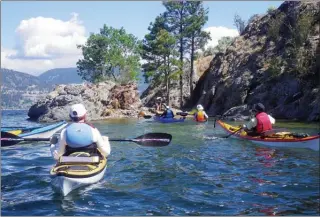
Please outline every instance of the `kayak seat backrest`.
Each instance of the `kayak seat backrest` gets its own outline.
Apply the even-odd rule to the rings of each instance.
[[[61,156],[59,160],[59,163],[98,163],[100,159],[99,160],[99,156],[87,157],[81,157],[65,156]]]

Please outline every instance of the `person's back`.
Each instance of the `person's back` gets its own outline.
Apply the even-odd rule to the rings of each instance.
[[[243,127],[249,136],[258,136],[267,131],[273,130],[272,129],[272,125],[275,124],[275,119],[269,115],[265,112],[265,108],[263,104],[261,103],[256,103],[258,104],[254,104],[252,111],[255,113],[253,118],[251,118],[249,122],[245,125],[243,125]]]
[[[166,106],[166,109],[161,116],[161,117],[166,118],[174,118],[174,114],[172,110],[171,110],[169,106]]]
[[[54,145],[51,146],[51,150],[53,157],[57,160],[63,155],[69,155],[75,152],[87,152],[91,154],[97,153],[97,148],[103,156],[107,157],[110,153],[111,149],[107,136],[101,136],[100,132],[92,125],[85,122],[86,114],[86,110],[82,104],[77,104],[70,107],[70,117],[73,122],[60,132],[60,137],[57,143],[58,148]]]
[[[208,116],[204,110],[202,106],[203,105],[197,105],[197,111],[194,115],[195,120],[198,122],[203,122],[207,121],[208,117]]]

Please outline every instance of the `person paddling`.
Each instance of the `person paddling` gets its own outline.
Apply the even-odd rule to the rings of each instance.
[[[100,152],[105,158],[109,155],[111,151],[109,140],[107,136],[101,136],[99,130],[92,125],[86,122],[86,116],[87,112],[83,104],[75,104],[70,107],[69,115],[72,123],[60,132],[60,137],[57,142],[51,141],[51,153],[54,159],[58,160],[62,156],[67,156],[75,152],[86,152],[90,154],[96,154],[98,148]],[[53,138],[52,140],[57,140],[57,138]]]
[[[194,119],[198,122],[206,122],[208,120],[208,116],[204,110],[203,106],[200,104],[198,105],[197,106],[197,112],[195,112],[194,117]]]
[[[166,110],[161,114],[161,117],[166,118],[174,118],[174,114],[172,110],[171,110],[169,106],[165,106]]]
[[[155,107],[156,111],[160,111],[162,106],[162,98],[161,97],[157,97],[156,100],[155,106],[156,105]]]
[[[266,113],[265,112],[265,108],[263,104],[262,103],[258,103],[253,105],[252,112],[254,113],[254,117],[250,119],[250,121],[242,126],[248,136],[258,136],[267,131],[272,130],[272,125],[275,124],[275,119],[271,116]]]

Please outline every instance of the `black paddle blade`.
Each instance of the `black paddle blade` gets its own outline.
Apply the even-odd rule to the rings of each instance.
[[[10,139],[10,138],[14,139],[18,139],[21,138],[17,136],[8,132],[2,132],[1,130],[1,145],[2,147],[15,145],[16,144],[22,141],[11,140],[10,142],[10,140],[6,140],[6,139]]]
[[[175,114],[182,116],[186,116],[191,115],[187,112],[178,112]]]
[[[155,147],[160,147],[169,145],[172,139],[172,135],[171,134],[163,133],[148,133],[131,140],[138,144],[142,146]]]
[[[16,135],[6,132],[1,132],[1,146],[3,147],[7,146],[11,146],[23,141],[50,141],[51,138],[22,138]]]
[[[145,115],[143,116],[145,119],[149,119],[153,117],[150,115]]]

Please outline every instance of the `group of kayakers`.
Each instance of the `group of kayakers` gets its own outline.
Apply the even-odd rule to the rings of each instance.
[[[86,122],[86,117],[87,111],[83,104],[75,104],[70,107],[69,116],[72,122],[66,128],[61,131],[59,139],[54,136],[51,142],[51,152],[53,157],[57,160],[62,156],[75,152],[83,152],[83,151],[91,153],[95,152],[98,148],[103,156],[106,157],[110,154],[111,149],[109,141],[107,136],[102,136],[97,128]],[[248,123],[241,126],[242,130],[246,131],[247,135],[252,136],[257,136],[266,131],[272,130],[272,125],[275,124],[275,119],[266,113],[264,105],[261,102],[253,105],[251,110],[253,116]],[[203,106],[199,104],[196,108],[198,109],[194,114],[194,120],[202,122],[208,120],[208,116],[204,110]],[[174,118],[174,113],[168,105],[165,105],[165,110],[160,116],[164,118]]]

